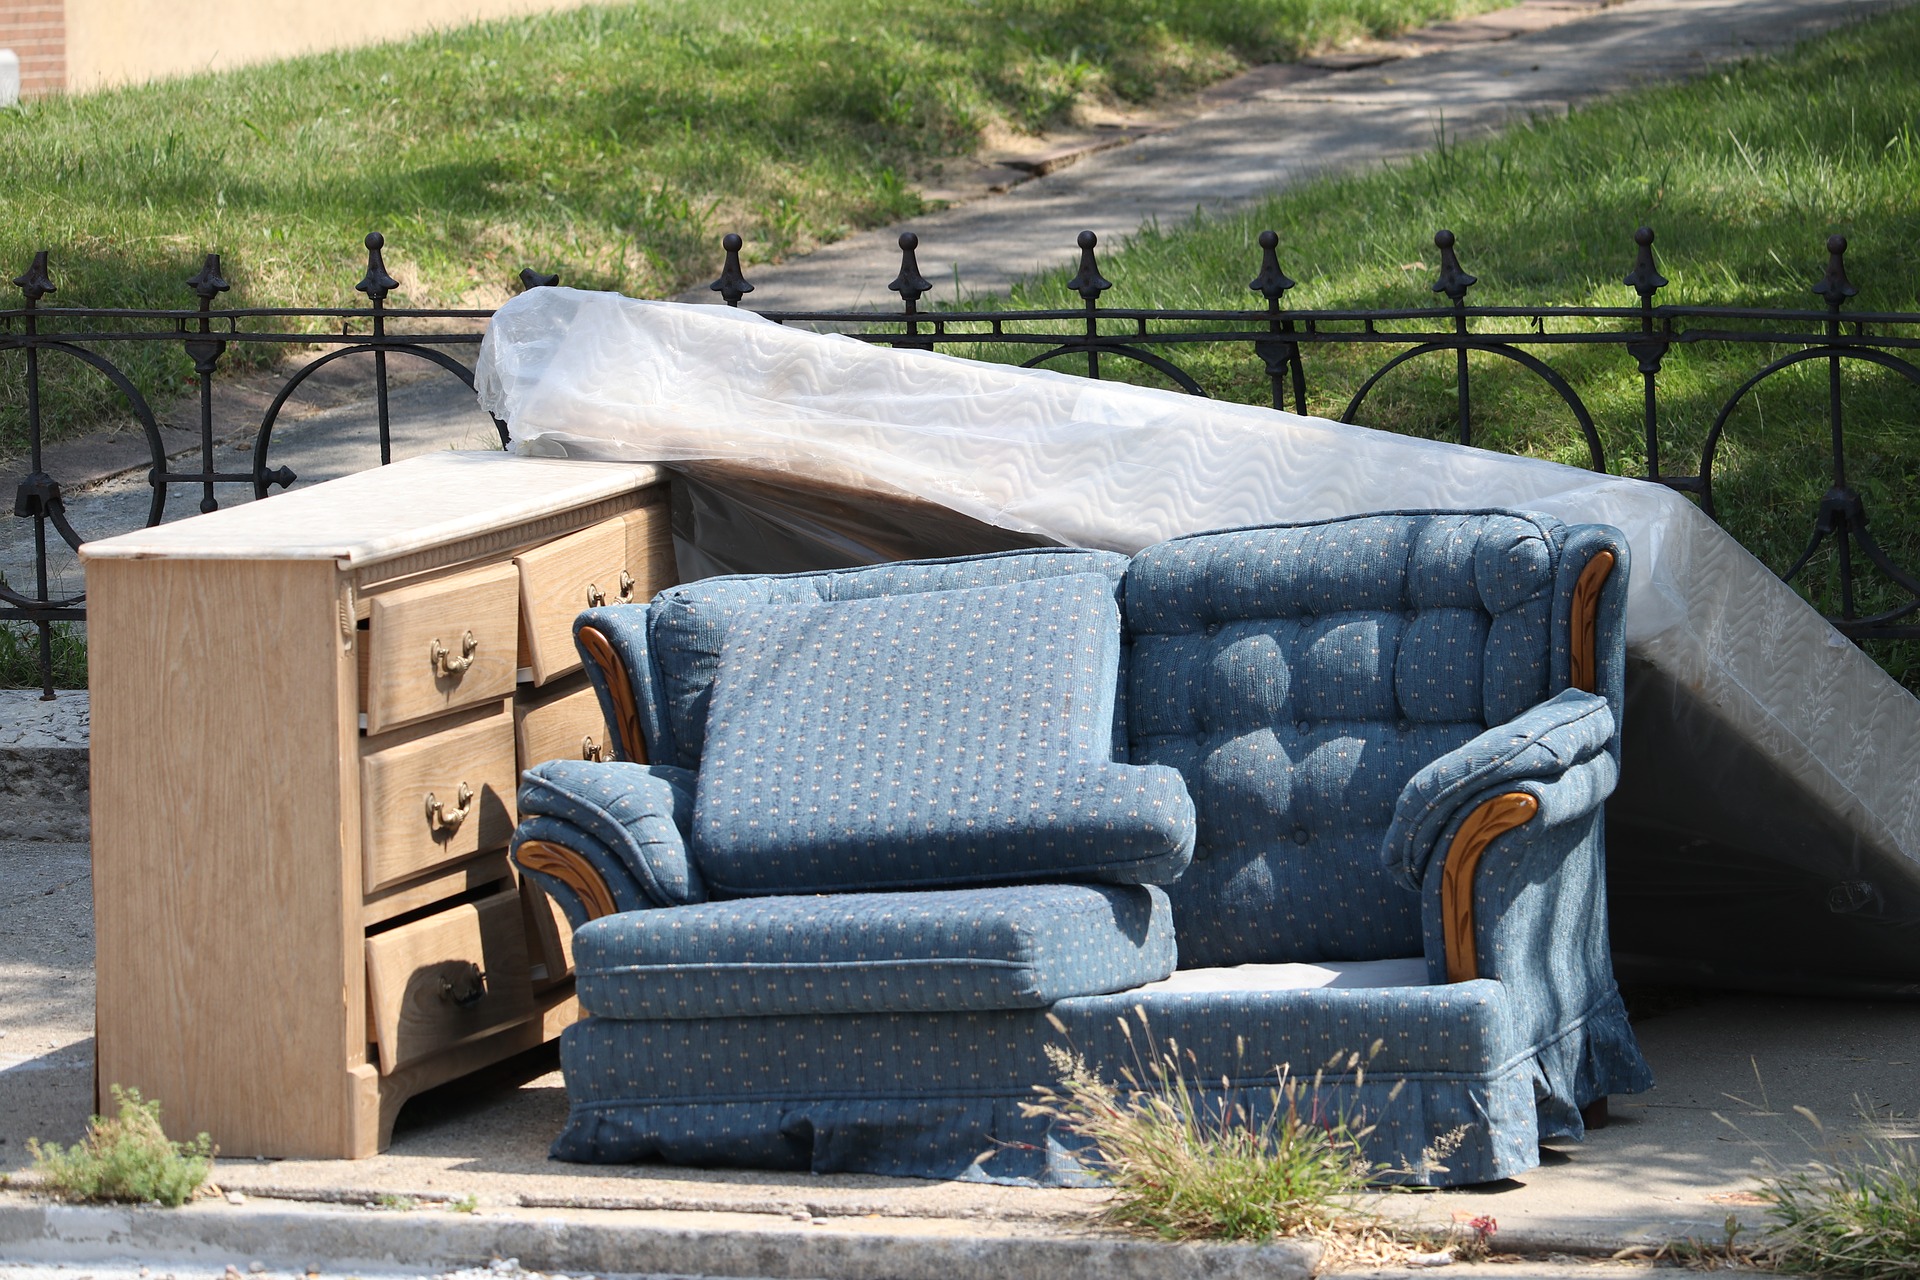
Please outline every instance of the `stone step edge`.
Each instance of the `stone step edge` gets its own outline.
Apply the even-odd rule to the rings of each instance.
[[[197,1262],[245,1267],[254,1260],[276,1269],[321,1265],[324,1271],[458,1269],[510,1257],[531,1271],[602,1275],[643,1273],[784,1280],[1260,1280],[1310,1280],[1320,1257],[1317,1245],[1287,1241],[1264,1245],[1178,1244],[1110,1236],[913,1233],[882,1225],[860,1230],[796,1223],[779,1226],[702,1226],[654,1221],[659,1215],[612,1211],[530,1213],[490,1209],[474,1214],[423,1210],[392,1214],[327,1207],[267,1208],[204,1201],[179,1209],[87,1206],[0,1201],[0,1256],[16,1263]]]

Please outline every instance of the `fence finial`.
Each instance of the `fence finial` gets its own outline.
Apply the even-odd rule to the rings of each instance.
[[[1844,235],[1834,234],[1828,240],[1829,261],[1824,277],[1812,286],[1812,292],[1823,297],[1831,309],[1837,310],[1848,299],[1857,295],[1859,289],[1851,283],[1847,276],[1843,259],[1849,243]]]
[[[1266,229],[1257,238],[1262,251],[1262,265],[1259,273],[1249,285],[1249,289],[1266,297],[1270,303],[1276,303],[1284,293],[1297,284],[1282,271],[1277,258],[1278,233]]]
[[[57,291],[48,272],[48,250],[42,250],[37,252],[28,270],[11,281],[24,292],[29,306],[36,305],[41,298]]]
[[[737,306],[744,295],[753,291],[755,287],[743,276],[739,255],[744,242],[737,233],[728,233],[723,237],[722,244],[725,255],[722,272],[718,278],[709,285],[710,290],[720,293],[728,306]]]
[[[1113,285],[1099,273],[1095,252],[1098,241],[1096,234],[1090,230],[1083,230],[1076,239],[1081,251],[1081,260],[1078,274],[1068,282],[1068,288],[1078,293],[1086,302],[1093,303],[1105,291]]]
[[[1433,292],[1446,294],[1456,303],[1462,302],[1468,289],[1477,282],[1477,277],[1466,273],[1462,268],[1454,250],[1456,237],[1450,230],[1442,229],[1434,234],[1433,243],[1440,253],[1440,275],[1432,287]]]
[[[230,288],[229,282],[222,277],[220,255],[216,253],[208,253],[199,272],[185,283],[207,305],[220,293],[225,292]]]
[[[399,287],[399,282],[388,273],[384,265],[383,251],[384,238],[378,231],[368,233],[364,240],[368,253],[368,266],[365,274],[355,288],[376,303],[383,301],[390,292]]]
[[[1657,291],[1670,282],[1657,269],[1652,246],[1656,236],[1651,227],[1643,225],[1634,232],[1633,238],[1638,248],[1634,266],[1622,282],[1636,290],[1644,301],[1650,302]]]
[[[898,245],[901,251],[901,264],[899,272],[887,287],[900,295],[909,310],[932,288],[931,283],[921,273],[918,267],[916,253],[919,241],[917,234],[911,231],[903,231],[898,238]]]

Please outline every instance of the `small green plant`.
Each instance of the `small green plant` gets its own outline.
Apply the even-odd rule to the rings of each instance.
[[[472,1214],[477,1212],[479,1205],[478,1198],[470,1194],[448,1201],[446,1207],[449,1211],[465,1214]]]
[[[1840,1160],[1813,1159],[1797,1167],[1779,1169],[1763,1179],[1759,1194],[1774,1225],[1770,1240],[1782,1269],[1870,1280],[1920,1277],[1920,1153],[1912,1142],[1876,1134],[1870,1116],[1862,1151]],[[1805,1107],[1794,1108],[1823,1135],[1819,1119]]]
[[[1497,1221],[1490,1215],[1481,1215],[1473,1218],[1465,1224],[1466,1231],[1455,1230],[1449,1249],[1456,1260],[1468,1262],[1484,1261],[1493,1254],[1493,1239],[1498,1230]]]
[[[417,1203],[412,1197],[390,1193],[381,1193],[374,1198],[370,1207],[397,1212],[409,1212],[417,1207]]]
[[[1147,1033],[1145,1067],[1123,1070],[1120,1085],[1101,1080],[1080,1055],[1056,1045],[1046,1049],[1061,1082],[1054,1088],[1042,1087],[1028,1114],[1051,1116],[1097,1148],[1090,1165],[1115,1194],[1104,1214],[1111,1222],[1174,1239],[1215,1238],[1252,1240],[1294,1235],[1323,1235],[1363,1222],[1356,1202],[1379,1169],[1367,1160],[1361,1147],[1370,1130],[1350,1116],[1317,1112],[1323,1076],[1304,1083],[1281,1065],[1264,1115],[1253,1115],[1225,1090],[1212,1099],[1186,1074],[1176,1042],[1160,1051]],[[1359,1079],[1365,1069],[1356,1053],[1342,1065]],[[1122,1022],[1130,1042],[1134,1031]]]
[[[160,1121],[161,1102],[142,1099],[138,1091],[114,1085],[110,1090],[118,1113],[115,1118],[91,1117],[85,1139],[69,1148],[29,1138],[28,1148],[45,1188],[60,1198],[74,1201],[152,1203],[178,1208],[209,1178],[215,1152],[205,1132],[188,1144],[168,1140]]]

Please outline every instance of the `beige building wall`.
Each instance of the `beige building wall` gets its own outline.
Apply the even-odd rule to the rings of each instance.
[[[428,30],[486,19],[581,7],[589,0],[64,0],[65,90],[79,92],[399,39]],[[19,4],[19,0],[0,0],[0,13]]]
[[[0,49],[13,49],[19,61],[21,97],[32,97],[60,91],[66,82],[63,0],[0,0]]]

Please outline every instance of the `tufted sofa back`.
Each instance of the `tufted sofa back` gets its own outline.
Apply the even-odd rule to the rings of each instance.
[[[1128,710],[1129,760],[1177,767],[1187,780],[1200,820],[1195,862],[1170,889],[1182,967],[1421,955],[1420,897],[1391,878],[1379,851],[1400,790],[1418,768],[1568,686],[1567,610],[1572,584],[1562,565],[1569,528],[1548,518],[1508,512],[1415,512],[1197,535],[1151,546],[1132,560],[1124,584],[1125,621],[1131,643]]]

